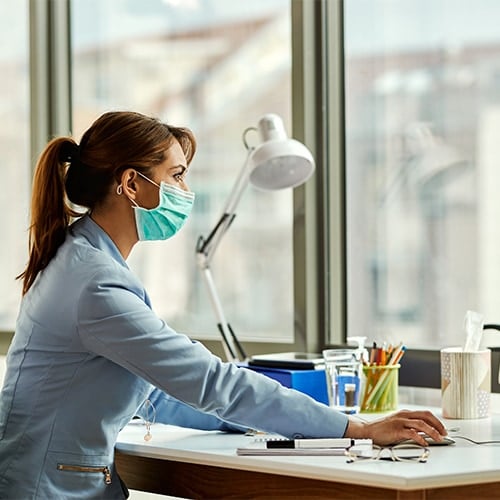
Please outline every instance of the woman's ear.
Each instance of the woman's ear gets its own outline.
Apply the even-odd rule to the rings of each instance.
[[[138,187],[137,178],[137,173],[134,169],[130,168],[123,171],[119,181],[120,183],[117,188],[117,194],[120,189],[120,194],[122,193],[130,199],[135,200],[137,196]]]

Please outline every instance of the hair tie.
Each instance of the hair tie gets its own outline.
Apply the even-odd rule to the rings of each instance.
[[[68,142],[64,144],[61,150],[60,157],[60,161],[61,161],[73,164],[80,162],[80,146],[72,142]]]

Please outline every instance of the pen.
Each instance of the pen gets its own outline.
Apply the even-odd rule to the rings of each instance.
[[[371,444],[373,440],[369,439],[336,438],[318,438],[314,439],[306,439],[284,440],[266,441],[266,448],[300,448],[305,449],[332,448],[347,448],[354,445],[365,444]]]
[[[374,362],[375,358],[375,352],[377,348],[376,342],[373,342],[373,345],[370,353],[370,357],[369,362],[371,366]]]

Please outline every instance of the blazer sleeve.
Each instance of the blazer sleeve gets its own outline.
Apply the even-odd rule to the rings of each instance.
[[[180,426],[189,428],[207,430],[219,430],[227,432],[245,432],[249,430],[247,427],[232,424],[221,419],[215,415],[204,412],[192,407],[185,403],[176,399],[159,389],[154,389],[148,397],[148,399],[154,408],[155,422]],[[138,415],[145,419],[151,418],[151,409],[147,403],[144,403],[138,411]]]
[[[232,363],[225,363],[211,353],[200,343],[191,341],[187,336],[176,332],[154,313],[144,300],[144,291],[137,282],[129,277],[130,270],[117,271],[101,265],[82,286],[77,309],[77,329],[82,343],[87,350],[111,360],[144,379],[181,402],[231,424],[281,434],[288,437],[339,437],[344,435],[348,420],[346,415],[335,411],[304,394],[284,387],[278,382],[248,369],[240,368]]]

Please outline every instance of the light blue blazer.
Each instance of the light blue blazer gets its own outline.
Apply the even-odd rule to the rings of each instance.
[[[0,399],[0,499],[88,499],[99,498],[124,499],[127,495],[114,467],[114,447],[118,432],[138,413],[145,400],[150,399],[156,409],[156,421],[195,428],[233,430],[255,428],[288,436],[323,437],[344,435],[348,418],[299,392],[285,388],[269,378],[220,360],[201,345],[174,331],[152,311],[146,291],[128,267],[111,239],[89,216],[84,216],[71,227],[63,245],[23,299],[13,340],[7,356],[7,371]]]

